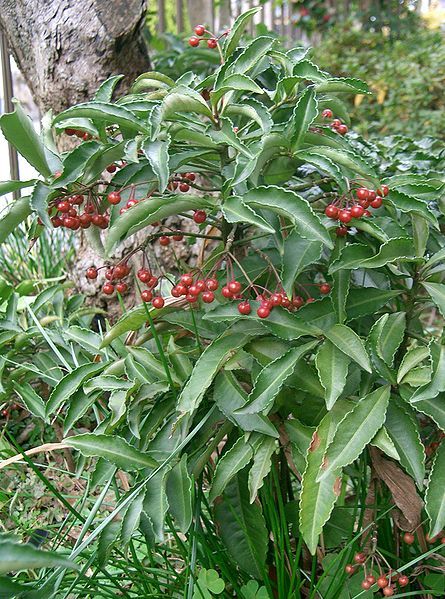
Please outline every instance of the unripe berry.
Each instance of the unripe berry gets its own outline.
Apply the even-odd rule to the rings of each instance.
[[[161,309],[164,305],[165,303],[164,299],[160,296],[157,296],[153,298],[152,303],[153,307],[157,309]]]
[[[107,200],[110,204],[115,205],[119,204],[121,200],[121,196],[119,192],[113,191],[107,195]]]
[[[151,301],[153,297],[153,295],[151,291],[146,289],[141,292],[141,297],[142,301],[147,303]]]
[[[206,288],[210,291],[214,291],[218,289],[219,285],[218,281],[216,279],[212,278],[206,281]]]
[[[181,192],[185,192],[189,191],[190,187],[189,184],[185,183],[180,183],[179,185],[179,189]]]
[[[201,36],[204,35],[205,31],[205,27],[202,25],[198,25],[194,28],[194,32],[195,32],[197,36]]]
[[[188,41],[189,45],[193,47],[197,47],[198,46],[200,42],[199,38],[195,36],[191,36]]]
[[[120,283],[116,284],[116,291],[122,294],[126,292],[128,288],[127,284],[124,282],[118,282]]]
[[[170,240],[168,236],[162,236],[159,238],[159,242],[161,246],[167,246],[170,244]]]
[[[365,209],[360,205],[356,205],[352,206],[350,211],[353,218],[359,218],[363,216]]]
[[[251,307],[249,302],[247,301],[243,301],[238,304],[238,309],[239,313],[243,315],[247,315],[251,313]]]
[[[330,285],[328,283],[324,283],[320,285],[320,293],[322,294],[326,294],[330,293],[331,289]]]
[[[114,286],[112,283],[108,282],[106,283],[105,283],[102,289],[104,294],[108,295],[112,295],[114,291]]]
[[[96,268],[94,267],[89,267],[86,272],[86,277],[89,279],[96,279],[98,275],[98,272]]]
[[[202,294],[202,298],[203,302],[207,303],[211,303],[214,301],[215,297],[214,293],[211,291],[204,291]]]
[[[203,210],[196,210],[193,216],[194,223],[201,224],[205,222],[207,217],[207,215],[205,211]]]
[[[257,310],[257,314],[259,318],[263,319],[267,318],[270,314],[270,309],[264,306],[260,306]]]
[[[241,292],[242,286],[240,282],[238,281],[230,281],[227,286],[232,294],[237,294]]]
[[[411,532],[406,532],[403,536],[403,540],[406,544],[410,545],[414,543],[415,539],[414,534],[410,533]]]
[[[325,207],[325,215],[330,218],[335,219],[337,218],[339,210],[337,206],[331,204]]]
[[[207,44],[208,48],[212,49],[216,48],[218,43],[216,38],[211,38],[207,40]]]
[[[322,118],[329,119],[333,117],[333,111],[330,109],[328,108],[322,111]]]
[[[343,223],[349,223],[352,219],[352,215],[350,211],[350,210],[345,209],[340,211],[338,215],[338,219]]]

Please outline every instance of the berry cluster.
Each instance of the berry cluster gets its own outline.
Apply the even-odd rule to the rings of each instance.
[[[88,141],[92,139],[92,135],[87,132],[83,132],[85,131],[70,128],[66,128],[68,129],[65,129],[65,133],[70,136],[75,136],[83,140],[84,141]]]
[[[338,118],[336,118],[331,121],[330,126],[332,129],[341,135],[345,135],[348,131],[348,127]],[[332,119],[334,115],[331,109],[328,108],[322,111],[322,118],[327,119]]]
[[[202,40],[206,42],[209,49],[214,49],[218,47],[219,40],[224,36],[225,36],[229,33],[229,29],[223,33],[218,37],[217,37],[211,32],[206,29],[204,25],[198,25],[194,27],[194,32],[196,35],[191,36],[188,41],[189,45],[193,47],[198,47]],[[209,37],[202,37],[206,35]]]
[[[401,588],[406,587],[409,583],[409,577],[392,570],[384,574],[379,564],[380,574],[377,578],[373,573],[373,564],[371,564],[370,570],[366,571],[366,563],[369,557],[363,552],[359,552],[354,555],[354,564],[346,564],[345,571],[349,576],[356,572],[356,567],[363,567],[364,571],[364,578],[361,584],[362,589],[369,590],[376,584],[378,588],[382,591],[383,596],[388,597],[394,595],[395,591],[395,583]]]
[[[109,218],[108,214],[99,212],[99,205],[90,201],[85,201],[84,195],[77,194],[55,202],[56,214],[50,218],[54,228],[63,227],[73,230],[84,229],[88,228],[92,225],[102,229],[107,229],[109,222]],[[50,215],[53,211],[53,207],[50,207],[49,211]],[[83,204],[83,212],[80,212],[80,208]]]
[[[325,211],[326,216],[341,223],[335,232],[339,236],[345,236],[349,230],[344,225],[348,224],[353,218],[358,219],[364,217],[369,217],[372,215],[368,208],[379,209],[383,203],[383,198],[388,195],[389,189],[387,185],[382,185],[378,190],[372,190],[362,187],[358,187],[355,191],[340,197],[335,201],[326,206]]]
[[[101,268],[105,268],[105,277],[107,280],[103,286],[102,290],[105,295],[112,295],[115,290],[121,294],[124,294],[128,289],[128,284],[123,280],[130,274],[131,269],[127,262],[122,262],[113,267],[109,267],[105,266]],[[91,280],[97,279],[100,269],[94,266],[90,266],[86,272],[86,277]]]

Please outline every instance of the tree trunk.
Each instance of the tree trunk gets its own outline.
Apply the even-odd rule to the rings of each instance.
[[[190,23],[192,28],[199,24],[203,24],[212,31],[214,26],[213,17],[213,2],[210,0],[188,0],[188,12]]]
[[[43,112],[51,108],[56,113],[76,103],[91,99],[99,84],[112,74],[125,74],[121,89],[125,89],[139,74],[149,68],[148,56],[142,33],[146,10],[146,0],[41,0],[0,0],[0,23],[7,37],[9,47],[30,88],[39,109]]]

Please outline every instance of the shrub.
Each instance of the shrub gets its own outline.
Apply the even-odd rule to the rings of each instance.
[[[73,107],[54,117],[52,131],[75,133],[84,140],[67,155],[46,151],[19,108],[0,119],[3,133],[43,175],[0,222],[7,231],[32,213],[40,228],[67,227],[85,235],[103,257],[85,273],[93,281],[105,270],[104,293],[122,295],[133,286],[142,300],[102,333],[76,328],[77,349],[70,349],[56,323],[46,339],[59,376],[45,379],[50,396],[39,397],[41,373],[24,381],[46,419],[60,421],[67,435],[58,447],[78,451],[78,471],[88,476],[91,457],[96,465],[89,484],[104,489],[82,524],[81,535],[68,557],[32,553],[17,542],[0,543],[3,571],[43,565],[94,568],[94,578],[111,558],[130,548],[133,568],[157,568],[173,543],[182,559],[174,570],[175,587],[158,580],[158,592],[177,597],[226,592],[226,596],[294,596],[302,592],[329,598],[360,593],[367,598],[379,574],[387,596],[396,588],[394,571],[402,574],[397,584],[414,592],[420,589],[413,566],[438,567],[445,516],[443,508],[445,353],[441,340],[441,316],[444,312],[442,179],[409,172],[393,174],[391,164],[379,166],[379,149],[348,132],[349,117],[337,93],[367,93],[366,85],[355,79],[329,77],[299,49],[285,51],[274,38],[262,36],[240,47],[242,29],[255,8],[237,19],[230,33],[218,42],[223,64],[205,80],[187,72],[175,82],[157,71],[141,75],[128,95],[110,102],[117,77],[104,82],[93,100]],[[189,239],[202,243],[197,262],[168,273],[149,263],[134,273],[134,252],[114,260],[114,248],[141,230],[146,236],[138,251],[158,242],[168,253]],[[53,571],[30,586],[70,592],[88,587],[82,576]],[[117,494],[115,509],[106,515],[99,510],[119,472],[130,488]],[[9,349],[20,332],[11,308],[0,325],[9,333],[2,342]],[[167,218],[181,214],[189,226],[171,231]],[[91,431],[80,431],[80,419],[91,415]],[[424,521],[435,545],[426,551]],[[6,559],[9,551],[17,557],[19,568]],[[183,552],[182,534],[191,545]]]

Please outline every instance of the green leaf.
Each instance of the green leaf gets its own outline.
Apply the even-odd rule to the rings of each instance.
[[[445,286],[444,284],[428,282],[422,282],[422,285],[426,290],[430,296],[433,301],[439,309],[440,313],[445,317]]]
[[[404,193],[391,189],[385,201],[387,201],[393,206],[402,212],[410,214],[411,213],[421,216],[430,223],[433,227],[438,228],[438,222],[432,211],[428,208],[428,204],[421,200],[419,200]]]
[[[404,356],[398,370],[397,377],[397,383],[401,383],[406,375],[414,368],[426,359],[430,357],[430,351],[429,347],[420,346],[422,347],[416,347],[408,351]]]
[[[193,515],[192,499],[193,483],[193,478],[188,474],[187,467],[187,455],[184,454],[181,459],[172,469],[167,476],[166,489],[169,506],[170,511],[174,517],[179,530],[185,535],[191,526]]]
[[[352,411],[347,414],[339,424],[332,440],[327,449],[322,467],[319,476],[319,480],[353,462],[372,439],[384,423],[390,395],[390,385],[379,388],[367,395],[356,404]]]
[[[19,383],[14,381],[14,389],[21,399],[27,410],[32,414],[37,417],[42,419],[47,423],[47,419],[45,411],[45,405],[42,399],[36,392],[33,387],[29,384],[24,382]]]
[[[444,491],[445,485],[445,443],[442,441],[436,452],[432,466],[425,495],[425,508],[430,520],[430,537],[434,537],[441,531],[445,524],[445,495]]]
[[[372,249],[368,246],[360,244],[349,244],[345,246],[339,258],[330,266],[329,273],[331,274],[339,269],[376,268],[380,268],[389,263],[397,261],[408,261],[416,258],[414,246],[411,239],[405,238],[394,238],[381,245],[377,254],[373,255]]]
[[[445,391],[445,346],[433,342],[430,347],[432,360],[432,367],[433,369],[431,381],[430,383],[417,389],[410,398],[410,403],[413,404],[422,400],[434,399],[440,393]]]
[[[348,356],[337,348],[332,342],[326,339],[320,347],[317,353],[315,361],[320,381],[326,393],[325,396],[326,406],[329,411],[333,406],[342,393],[345,386],[350,360]]]
[[[36,182],[36,179],[25,181],[16,181],[12,180],[8,181],[0,181],[0,196],[17,191],[21,189],[33,186]]]
[[[313,87],[307,87],[299,99],[294,109],[288,128],[288,132],[293,150],[299,149],[303,141],[305,134],[318,114],[317,104],[318,104]]]
[[[175,85],[175,81],[166,75],[162,73],[154,71],[150,71],[140,75],[135,81],[131,88],[131,93],[136,94],[143,92],[148,89],[159,88],[164,89],[168,89]]]
[[[17,100],[13,99],[14,111],[10,113],[4,113],[0,118],[0,127],[6,139],[27,161],[31,165],[41,174],[45,177],[50,177],[52,173],[48,163],[43,143],[34,128],[31,120],[25,113]]]
[[[261,371],[248,398],[248,403],[236,412],[240,414],[248,414],[257,413],[267,409],[270,405],[288,378],[292,374],[296,364],[302,357],[319,343],[318,339],[295,348],[292,348],[282,356],[273,361]]]
[[[56,179],[53,184],[54,187],[64,187],[69,184],[80,179],[84,173],[87,162],[94,156],[104,151],[104,146],[97,142],[92,140],[81,144],[65,155],[63,162],[63,171],[62,176]]]
[[[370,443],[374,446],[380,449],[390,457],[396,460],[400,460],[400,457],[394,444],[385,427],[382,427],[375,435]]]
[[[192,112],[212,118],[212,113],[208,105],[199,93],[185,86],[179,85],[171,90],[164,98],[161,107],[161,117],[165,120],[176,120],[178,116],[178,113],[188,113]]]
[[[120,126],[127,130],[149,134],[149,129],[144,122],[135,116],[130,110],[118,105],[106,102],[93,101],[82,103],[67,109],[56,116],[53,121],[54,125],[66,119],[77,118],[82,117],[91,119],[94,124],[112,124]]]
[[[244,48],[233,63],[229,65],[227,72],[231,74],[245,74],[257,67],[260,61],[271,48],[275,45],[276,41],[273,37],[266,36],[262,36],[254,39]]]
[[[231,28],[230,32],[227,37],[224,46],[223,51],[225,58],[228,58],[234,51],[238,45],[239,42],[250,19],[263,8],[258,6],[244,12],[236,19]]]
[[[359,79],[353,78],[339,78],[331,78],[326,81],[319,84],[316,87],[317,92],[322,93],[335,93],[342,92],[362,94],[371,94],[367,84]]]
[[[325,81],[327,77],[326,73],[322,71],[313,63],[309,60],[305,59],[298,62],[294,67],[293,71],[293,75],[302,79],[311,81],[316,82],[321,82]]]
[[[377,342],[377,353],[385,362],[388,366],[392,367],[394,360],[395,354],[403,340],[406,326],[406,312],[397,312],[389,315],[382,327]]]
[[[348,320],[353,320],[369,314],[372,314],[403,292],[399,290],[388,290],[371,287],[360,287],[362,288],[350,289],[346,303],[346,309]]]
[[[372,372],[368,354],[367,353],[363,342],[359,336],[350,328],[345,325],[340,324],[336,324],[323,334],[339,349],[347,356],[348,356],[366,371]]]
[[[210,385],[219,370],[224,363],[236,349],[240,348],[250,340],[257,333],[255,329],[250,332],[248,328],[245,332],[235,331],[229,330],[210,344],[204,351],[196,363],[189,379],[183,389],[178,400],[177,410],[182,414],[190,414],[196,410],[200,403],[207,389]]]
[[[74,394],[84,382],[105,368],[106,364],[102,363],[87,363],[78,367],[67,374],[56,384],[49,397],[46,407],[46,416],[50,415],[55,412],[58,408]]]
[[[156,539],[161,542],[164,540],[164,521],[168,506],[167,496],[165,490],[167,473],[164,468],[154,476],[152,478],[149,485],[147,485],[144,500],[144,512],[150,519]]]
[[[103,434],[86,433],[80,435],[72,436],[64,439],[63,443],[79,451],[86,457],[100,457],[105,459],[122,469],[131,471],[132,470],[146,468],[155,468],[158,464],[151,456],[138,450],[132,446],[123,438],[116,435],[111,436]]]
[[[126,509],[122,518],[121,541],[124,548],[130,542],[135,531],[139,525],[143,508],[144,495],[145,495],[143,487],[130,503]]]
[[[241,471],[251,460],[253,453],[252,445],[242,435],[229,450],[225,452],[219,460],[213,476],[209,497],[209,501],[214,502],[216,498],[222,494],[227,485],[237,473]]]
[[[346,179],[337,165],[333,160],[314,151],[309,148],[298,152],[299,159],[303,161],[311,164],[321,171],[329,175],[339,186],[341,191],[347,192]]]
[[[378,185],[379,181],[373,168],[368,165],[365,160],[350,150],[334,148],[320,145],[311,147],[309,151],[330,159],[336,164],[340,165],[349,169],[352,171],[361,175],[372,184]],[[299,157],[299,152],[297,152],[295,156]]]
[[[260,414],[238,414],[236,411],[247,403],[247,393],[241,388],[233,374],[223,369],[217,376],[215,381],[213,398],[217,406],[226,417],[243,431],[254,431],[277,438],[279,436],[276,429],[267,417]]]
[[[248,484],[250,495],[250,503],[254,502],[258,494],[259,489],[263,486],[265,477],[269,474],[272,464],[272,456],[277,450],[277,444],[276,440],[270,437],[265,437],[260,440],[260,444],[256,446],[254,450],[253,460],[253,464],[249,472]]]
[[[169,149],[170,139],[165,140],[158,140],[154,141],[146,140],[143,145],[142,149],[152,168],[154,173],[155,173],[159,183],[159,192],[163,194],[167,187],[169,179]]]
[[[48,201],[54,192],[52,188],[46,185],[41,181],[37,181],[31,193],[30,200],[30,205],[32,210],[36,212],[45,226],[52,228],[52,224],[49,218],[48,213]]]
[[[282,280],[284,289],[287,295],[291,298],[294,283],[298,276],[303,272],[306,267],[314,264],[321,258],[323,244],[319,241],[314,241],[306,239],[299,234],[297,230],[292,230],[288,236],[284,239],[282,259]]]
[[[170,216],[193,209],[206,208],[210,206],[209,201],[202,197],[189,195],[185,196],[174,196],[170,198],[161,197],[151,198],[140,202],[115,220],[109,230],[105,245],[105,250],[109,254],[117,243],[123,239],[128,237],[152,223]]]
[[[219,100],[228,92],[235,91],[243,91],[260,94],[263,94],[263,89],[256,84],[250,77],[242,74],[231,74],[224,78],[215,90],[216,91],[211,92],[211,100],[213,105],[216,105]]]
[[[367,346],[373,366],[375,371],[387,381],[395,385],[396,383],[396,372],[386,364],[380,357],[377,351],[378,340],[382,330],[388,318],[389,314],[385,313],[373,325],[369,334],[367,342]]]
[[[235,196],[229,196],[225,201],[221,208],[225,218],[230,223],[243,222],[251,224],[261,229],[270,233],[275,233],[274,228],[268,224],[266,220],[259,215],[251,208],[243,202],[242,198]]]
[[[320,241],[328,247],[332,249],[333,245],[330,236],[318,217],[313,211],[308,202],[303,198],[294,192],[280,187],[272,186],[260,187],[248,191],[243,197],[243,201],[255,208],[270,210],[290,219],[301,236],[314,241]]]
[[[340,270],[333,274],[333,286],[330,297],[337,319],[338,323],[343,324],[347,319],[347,311],[346,306],[349,294],[351,279],[351,275],[349,271],[345,270]],[[335,249],[331,257],[331,260],[335,260],[344,246],[345,242],[344,238],[337,238]]]
[[[17,200],[10,203],[9,208],[6,214],[0,218],[0,244],[4,242],[7,237],[14,231],[19,224],[28,218],[31,213],[30,202],[30,198],[26,196],[20,198]]]
[[[415,481],[419,489],[423,490],[425,471],[425,467],[424,463],[425,459],[424,449],[422,445],[417,423],[414,416],[408,412],[409,407],[400,405],[398,402],[391,401],[388,406],[385,423],[386,429],[396,448],[401,464]]]
[[[96,92],[94,96],[94,101],[106,102],[110,102],[112,98],[114,90],[117,85],[122,79],[125,75],[116,75],[110,77],[103,82],[99,87]]]
[[[49,552],[35,549],[31,544],[20,544],[9,541],[2,541],[0,544],[0,574],[6,574],[10,572],[40,568],[57,567],[72,569],[79,569],[78,565],[72,561],[55,552]]]
[[[414,403],[412,403],[409,401],[414,409],[430,417],[437,425],[441,430],[445,431],[445,398],[442,394],[436,397],[431,399],[420,400]]]
[[[263,577],[268,541],[268,534],[262,512],[257,502],[250,504],[245,472],[238,474],[227,486],[222,500],[217,503],[214,508],[215,519],[222,539],[229,553],[242,570],[259,580]]]

